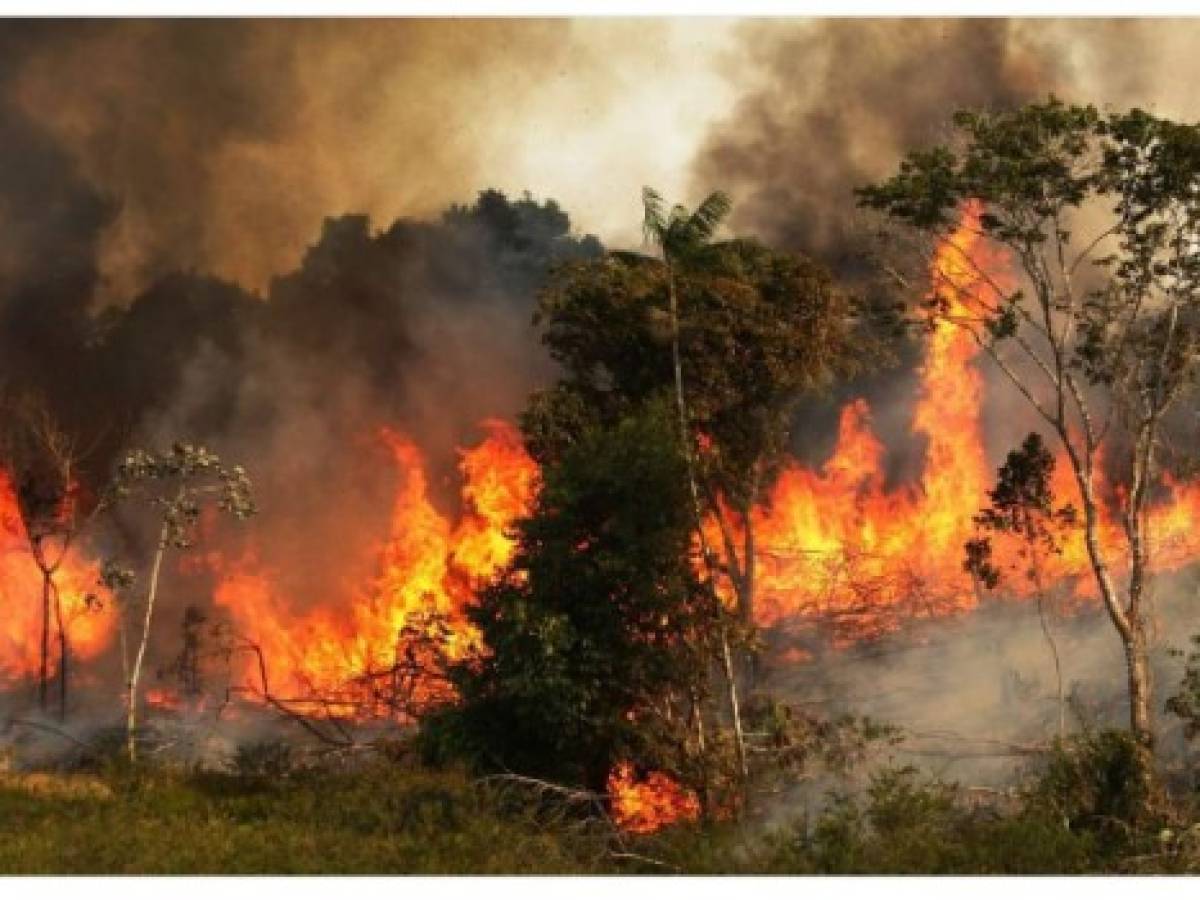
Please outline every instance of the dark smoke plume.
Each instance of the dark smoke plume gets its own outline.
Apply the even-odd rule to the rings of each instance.
[[[548,85],[570,70],[574,104],[601,112],[618,98],[618,87],[568,21],[516,20],[125,20],[104,22],[3,23],[9,55],[0,72],[0,94],[58,142],[80,173],[121,211],[100,237],[98,303],[121,303],[173,268],[214,273],[261,292],[273,277],[294,268],[325,215],[368,213],[378,223],[404,216],[430,217],[503,176],[504,153],[523,137],[523,119],[535,113]]]

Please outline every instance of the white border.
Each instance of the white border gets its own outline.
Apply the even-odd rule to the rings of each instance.
[[[7,16],[115,17],[197,16],[202,17],[278,16],[283,17],[560,17],[587,16],[620,17],[808,17],[812,16],[863,17],[921,16],[931,17],[1195,17],[1196,4],[1177,0],[1149,0],[1136,4],[1119,0],[1060,0],[1052,4],[1022,0],[970,2],[943,0],[814,0],[690,0],[480,0],[347,0],[341,3],[324,0],[173,0],[51,0],[38,4],[21,0],[0,3],[0,12]]]

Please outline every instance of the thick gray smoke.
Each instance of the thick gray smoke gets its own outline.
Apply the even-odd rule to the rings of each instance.
[[[818,256],[837,268],[851,271],[861,257],[864,236],[855,214],[853,189],[890,174],[906,151],[944,139],[951,114],[961,108],[1001,108],[1054,94],[1066,100],[1120,108],[1140,105],[1162,115],[1193,119],[1200,113],[1200,103],[1187,88],[1195,74],[1194,47],[1200,31],[1197,20],[841,19],[797,22],[754,22],[740,25],[740,50],[726,61],[726,77],[738,84],[738,98],[730,114],[712,128],[694,163],[693,178],[698,190],[720,185],[736,198],[733,230],[758,233],[767,240]]]

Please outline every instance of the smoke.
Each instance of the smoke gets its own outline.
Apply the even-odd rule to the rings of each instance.
[[[30,47],[9,86],[13,101],[71,149],[85,175],[119,203],[122,215],[103,237],[100,262],[107,299],[125,297],[164,271],[177,268],[218,272],[252,288],[262,288],[271,276],[292,267],[322,216],[343,210],[363,211],[389,219],[402,212],[426,214],[474,190],[482,156],[497,124],[485,111],[492,85],[502,84],[510,102],[521,103],[565,50],[564,24],[489,22],[466,29],[452,22],[131,21],[64,25]]]
[[[705,117],[695,115],[721,93],[697,67],[678,65],[685,52],[693,63],[722,32],[698,34],[684,23],[544,20],[138,21],[5,24],[12,52],[0,77],[0,92],[65,148],[81,173],[121,210],[100,240],[101,303],[121,303],[167,270],[196,268],[262,291],[273,276],[293,268],[325,216],[355,211],[383,223],[401,216],[428,217],[490,184],[516,193],[529,187],[584,211],[584,226],[636,225],[638,191],[644,179],[681,173]],[[630,153],[629,142],[652,111],[668,110],[685,100],[693,113],[667,119],[649,160]]]
[[[882,640],[833,652],[808,644],[817,656],[807,665],[779,667],[767,672],[766,687],[799,708],[830,715],[862,715],[901,728],[904,741],[876,756],[876,763],[912,764],[935,776],[967,785],[994,786],[1009,784],[1036,761],[1033,749],[1046,746],[1059,732],[1058,679],[1053,657],[1056,649],[1062,672],[1065,732],[1126,727],[1128,721],[1123,654],[1116,632],[1098,602],[1074,600],[1062,588],[1049,592],[1045,604],[1045,631],[1034,599],[990,598],[970,613],[913,624]],[[1163,702],[1179,688],[1183,664],[1169,651],[1183,649],[1197,626],[1195,603],[1199,584],[1195,574],[1160,578],[1156,594],[1152,664],[1157,695],[1156,725],[1158,754],[1173,767],[1195,755],[1184,735],[1181,721],[1163,710]],[[776,635],[781,647],[795,640]]]
[[[1196,118],[1200,105],[1188,87],[1196,71],[1193,49],[1200,24],[1191,20],[835,19],[787,23],[777,21],[744,23],[739,29],[740,49],[725,62],[725,76],[740,86],[731,115],[715,124],[697,154],[692,177],[698,188],[724,187],[736,200],[732,229],[759,233],[765,240],[818,256],[841,270],[854,267],[864,236],[855,216],[854,189],[890,174],[906,151],[944,139],[952,112],[964,108],[1002,108],[1055,94],[1070,101],[1120,108],[1142,106],[1168,116]]]

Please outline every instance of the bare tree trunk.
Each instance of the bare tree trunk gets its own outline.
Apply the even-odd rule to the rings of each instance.
[[[706,566],[710,571],[710,582],[715,592],[715,582],[711,576],[712,563],[703,531],[703,514],[696,472],[696,463],[692,449],[691,436],[683,387],[680,342],[680,325],[677,294],[674,275],[668,255],[664,248],[664,262],[667,276],[672,338],[671,342],[676,401],[679,420],[680,434],[686,469],[696,522],[697,532]],[[722,666],[727,685],[729,703],[740,773],[744,780],[748,772],[736,677],[732,662],[727,629],[721,625]]]
[[[742,516],[744,532],[744,545],[742,569],[743,581],[742,601],[740,607],[743,623],[748,627],[754,625],[756,577],[756,549],[754,527],[749,506],[742,510]]]
[[[55,612],[59,649],[59,676],[58,680],[59,696],[59,715],[60,721],[65,721],[67,714],[67,695],[69,672],[69,647],[62,607],[61,594],[51,575],[50,580],[51,590]]]
[[[745,780],[748,776],[748,767],[743,730],[740,715],[740,707],[737,689],[737,685],[731,652],[726,629],[722,628],[722,660],[724,672],[728,688],[728,693],[735,739],[735,749],[740,775]]]
[[[130,673],[128,685],[127,734],[127,750],[130,762],[136,762],[136,739],[137,729],[138,691],[142,668],[149,639],[154,608],[162,562],[164,557],[168,538],[168,524],[163,525],[152,568],[143,623],[142,633],[138,650]]]
[[[695,736],[697,753],[701,776],[701,785],[699,795],[702,819],[708,820],[712,814],[711,781],[706,751],[707,747],[702,707],[698,692],[693,688],[690,692],[690,714],[695,726]]]
[[[1030,537],[1030,547],[1033,579],[1036,592],[1039,620],[1043,634],[1049,646],[1054,664],[1056,679],[1056,693],[1058,726],[1057,731],[1060,742],[1065,736],[1065,701],[1061,663],[1056,641],[1054,638],[1047,619],[1046,604],[1047,598],[1042,576],[1041,557],[1037,548],[1037,535]]]
[[[695,469],[696,465],[692,447],[691,431],[689,425],[682,376],[680,341],[680,325],[678,309],[678,301],[673,271],[664,251],[664,257],[667,273],[672,338],[671,343],[674,383],[681,442],[692,501],[697,520],[697,524],[703,544],[702,524],[702,507]]]
[[[1130,725],[1136,744],[1138,770],[1146,805],[1152,809],[1160,799],[1159,784],[1155,775],[1152,695],[1153,691],[1152,676],[1149,664],[1148,645],[1144,624],[1139,618],[1135,624],[1133,638],[1126,647],[1129,690]]]
[[[1153,796],[1154,786],[1152,714],[1152,686],[1145,629],[1141,606],[1144,581],[1144,549],[1141,538],[1141,524],[1135,520],[1128,533],[1132,552],[1128,604],[1123,607],[1116,592],[1098,537],[1098,512],[1091,481],[1091,466],[1082,467],[1072,447],[1067,445],[1080,489],[1085,513],[1085,541],[1094,573],[1106,608],[1122,643],[1126,661],[1130,728],[1137,746],[1140,771],[1148,796]]]
[[[42,568],[43,583],[42,588],[42,616],[39,681],[39,707],[44,712],[48,705],[49,673],[49,658],[51,603],[50,577],[46,570]]]
[[[1129,674],[1130,716],[1131,728],[1140,745],[1152,750],[1153,743],[1152,720],[1152,682],[1144,629],[1139,625],[1135,630],[1135,636],[1126,649]]]
[[[122,599],[118,609],[118,626],[122,668],[123,683],[128,685],[130,678],[130,664],[128,648],[128,621],[129,611]]]
[[[1056,642],[1049,627],[1046,616],[1043,593],[1039,589],[1038,598],[1038,604],[1039,618],[1044,636],[1050,648],[1055,670],[1056,680],[1057,726],[1057,733],[1060,740],[1064,738],[1066,729],[1065,720],[1065,705],[1064,690],[1061,664]]]
[[[1065,704],[1063,678],[1060,658],[1056,642],[1048,624],[1045,607],[1045,597],[1039,581],[1037,598],[1039,618],[1043,634],[1050,648],[1056,676],[1057,733],[1060,740],[1064,738],[1066,729],[1065,720]]]

